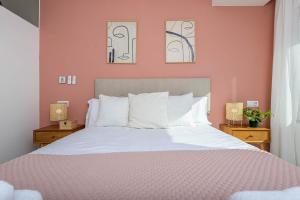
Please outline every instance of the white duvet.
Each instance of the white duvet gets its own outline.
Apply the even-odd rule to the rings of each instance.
[[[208,125],[201,125],[196,127],[174,127],[166,129],[136,129],[124,127],[92,127],[81,130],[73,134],[35,151],[32,153],[41,154],[66,155],[92,154],[97,153],[126,152],[157,151],[195,150],[224,149],[256,149],[256,148],[242,141],[212,127]]]

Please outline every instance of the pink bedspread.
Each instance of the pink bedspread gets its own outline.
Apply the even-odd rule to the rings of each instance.
[[[0,166],[0,180],[3,179],[15,185],[17,189],[33,189],[41,192],[45,200],[226,200],[232,193],[243,190],[279,190],[294,186],[300,186],[300,169],[268,153],[246,150],[211,150],[207,151],[188,151],[120,153],[66,156],[40,155],[26,155],[11,161]]]

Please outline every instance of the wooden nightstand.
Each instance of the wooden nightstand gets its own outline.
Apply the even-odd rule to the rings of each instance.
[[[33,131],[33,143],[39,148],[40,148],[49,144],[55,141],[71,134],[75,132],[84,128],[86,126],[82,125],[79,125],[75,128],[71,130],[61,130],[58,125],[50,125]]]
[[[266,128],[252,128],[245,126],[231,126],[224,124],[220,124],[220,130],[224,132],[240,139],[247,143],[248,143],[257,147],[261,149],[262,150],[269,151],[270,149],[270,142],[271,138],[270,133],[270,129]]]

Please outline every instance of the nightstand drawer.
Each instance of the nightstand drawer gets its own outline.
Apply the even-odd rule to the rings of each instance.
[[[40,148],[49,144],[53,142],[69,135],[84,128],[85,126],[83,125],[79,125],[71,130],[59,129],[59,127],[56,123],[56,125],[50,125],[33,131],[33,143],[39,148]]]
[[[266,131],[233,131],[232,134],[233,136],[238,138],[244,141],[268,141],[270,140],[269,135],[270,134]]]
[[[57,140],[67,136],[71,134],[73,132],[38,132],[36,133],[35,134],[35,141],[37,142],[41,142],[41,143],[45,142],[46,143],[50,143]]]

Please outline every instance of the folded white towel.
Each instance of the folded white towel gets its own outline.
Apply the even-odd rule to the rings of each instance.
[[[42,196],[38,191],[28,190],[14,190],[14,187],[8,183],[3,181],[0,181],[0,200],[43,200]]]
[[[14,200],[14,187],[11,185],[3,181],[0,181],[0,200]]]
[[[295,187],[280,191],[246,191],[238,192],[234,194],[230,197],[230,200],[300,200],[300,187]]]

